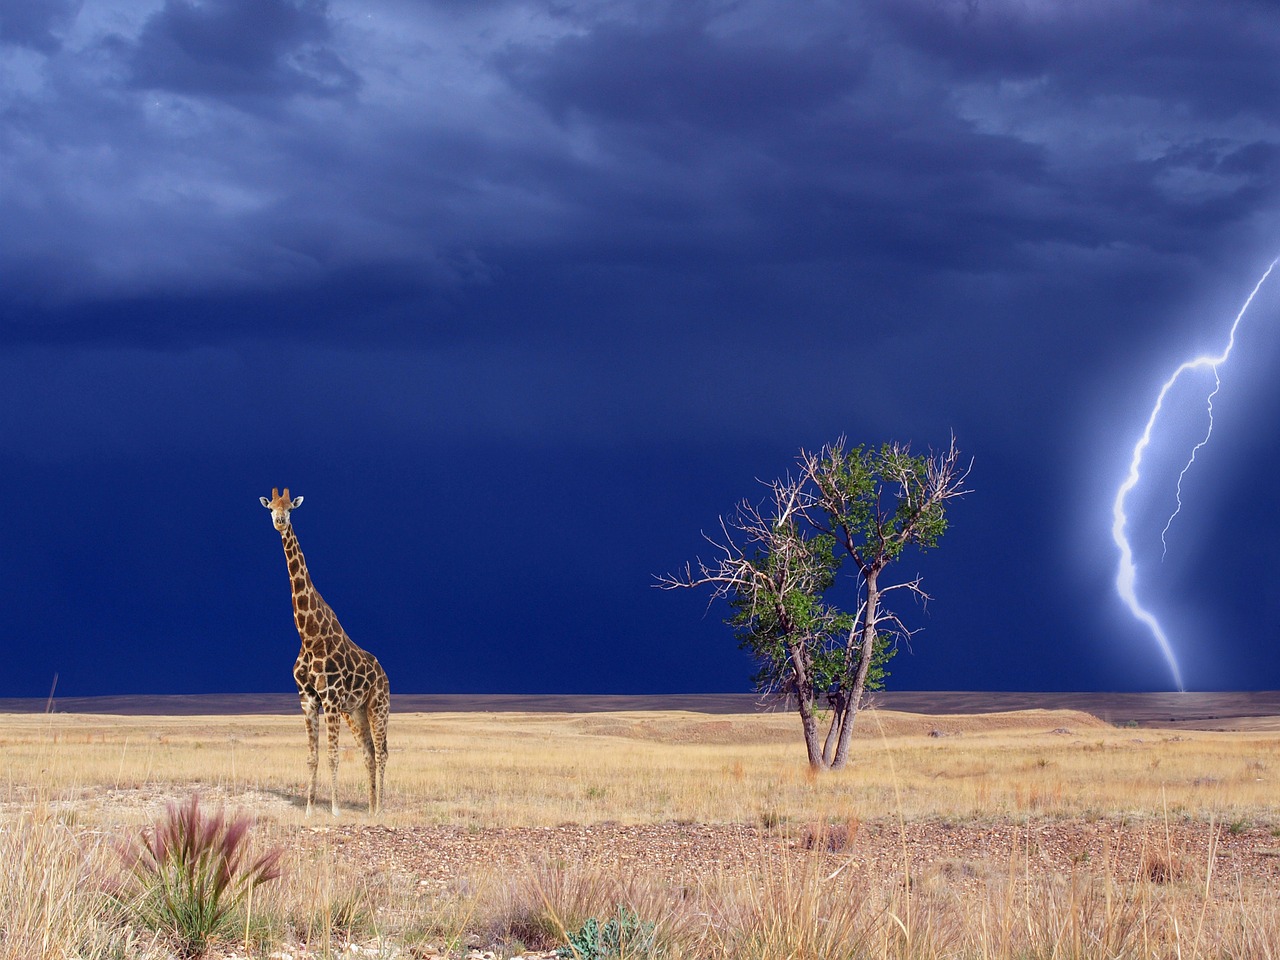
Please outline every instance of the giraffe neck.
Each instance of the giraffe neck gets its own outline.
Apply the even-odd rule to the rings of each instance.
[[[315,588],[311,580],[305,559],[292,526],[288,525],[282,535],[282,542],[291,583],[291,590],[295,621],[304,650],[331,646],[342,631],[332,611]]]

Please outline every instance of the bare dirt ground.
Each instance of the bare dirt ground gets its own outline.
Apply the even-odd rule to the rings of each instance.
[[[899,824],[888,819],[871,822],[821,827],[794,825],[772,828],[748,824],[568,824],[556,827],[465,830],[446,827],[390,827],[352,823],[299,828],[296,842],[303,848],[325,849],[372,874],[388,875],[429,889],[443,887],[455,877],[491,869],[513,875],[542,863],[588,864],[605,870],[659,876],[673,884],[696,885],[720,873],[777,868],[783,855],[821,856],[823,872],[839,869],[863,873],[880,881],[903,882],[904,853],[911,877],[924,881],[944,875],[950,883],[978,887],[993,876],[1007,875],[1011,862],[1065,875],[1080,866],[1110,864],[1114,875],[1123,878],[1203,882],[1212,863],[1211,886],[1228,896],[1246,876],[1251,884],[1280,881],[1280,844],[1268,830],[1180,823],[1135,826],[1117,821],[1039,821],[1022,825],[931,822]]]

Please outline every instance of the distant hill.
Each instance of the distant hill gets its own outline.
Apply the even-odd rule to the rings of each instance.
[[[1034,709],[1082,710],[1112,724],[1136,722],[1146,726],[1184,726],[1205,729],[1280,729],[1280,692],[1115,693],[957,692],[894,691],[874,694],[873,704],[887,710],[930,715],[984,713]],[[653,695],[397,694],[392,697],[393,712],[555,712],[578,713],[681,710],[707,714],[737,714],[786,709],[780,700],[766,701],[754,694],[665,694]],[[194,715],[291,714],[299,711],[297,696],[291,693],[158,695],[45,698],[0,698],[0,713],[41,713],[49,708],[62,713],[189,716]]]

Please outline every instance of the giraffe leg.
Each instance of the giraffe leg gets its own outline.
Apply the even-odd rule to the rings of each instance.
[[[307,762],[309,773],[306,801],[306,814],[308,818],[312,813],[316,793],[319,756],[318,702],[304,695],[301,699],[304,720],[308,741],[308,758]]]
[[[338,711],[325,711],[325,719],[331,787],[331,811],[333,816],[339,816],[338,789],[339,737],[341,726]]]
[[[379,692],[369,706],[370,721],[377,771],[377,795],[378,806],[381,810],[385,803],[385,772],[388,755],[387,736],[389,705],[389,694],[384,690]]]
[[[374,743],[371,732],[367,704],[360,704],[352,714],[348,715],[348,720],[351,730],[362,750],[368,778],[369,808],[370,815],[376,813],[378,808],[377,800]]]

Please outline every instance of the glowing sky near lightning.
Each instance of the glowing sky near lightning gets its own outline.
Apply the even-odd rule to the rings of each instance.
[[[1141,604],[1137,596],[1137,568],[1127,530],[1128,522],[1125,506],[1127,497],[1140,481],[1143,456],[1152,439],[1152,434],[1169,392],[1183,375],[1189,372],[1207,368],[1214,373],[1214,387],[1205,397],[1209,424],[1204,437],[1192,448],[1175,484],[1176,507],[1161,533],[1162,543],[1173,520],[1182,509],[1182,481],[1200,450],[1211,440],[1213,429],[1213,400],[1221,385],[1219,367],[1227,362],[1235,345],[1237,330],[1256,295],[1280,260],[1272,261],[1249,295],[1232,323],[1225,347],[1220,354],[1199,356],[1178,366],[1161,387],[1142,433],[1134,447],[1127,476],[1117,491],[1113,506],[1112,536],[1120,554],[1115,583],[1118,594],[1136,618],[1149,629],[1170,669],[1173,680],[1179,691],[1186,689],[1176,654],[1158,618]]]

